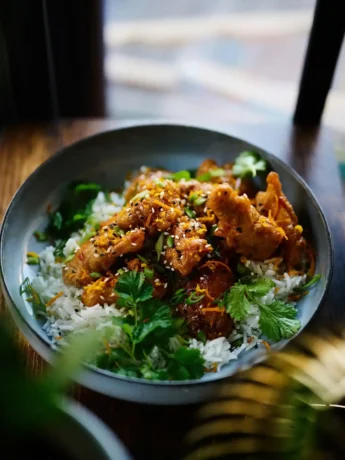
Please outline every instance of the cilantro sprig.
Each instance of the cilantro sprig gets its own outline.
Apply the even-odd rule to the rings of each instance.
[[[185,327],[182,319],[173,317],[171,307],[161,300],[153,298],[153,287],[146,279],[144,273],[135,271],[128,271],[121,275],[116,285],[115,290],[117,297],[117,304],[127,310],[127,314],[122,317],[113,317],[113,324],[122,329],[126,340],[117,348],[111,348],[97,357],[97,365],[121,375],[144,378],[154,380],[180,380],[200,378],[204,372],[204,361],[199,350],[191,349],[181,345],[176,351],[170,352],[169,343],[171,338],[177,337],[181,343],[185,342],[182,336],[185,332]],[[158,353],[165,365],[158,367],[152,358],[153,350]]]
[[[264,278],[250,279],[246,284],[245,279],[237,282],[233,286],[225,295],[223,302],[225,307],[230,316],[237,321],[242,321],[246,319],[249,314],[251,305],[257,306],[260,312],[259,325],[262,332],[266,337],[274,341],[290,338],[299,330],[301,325],[300,321],[296,319],[297,311],[293,305],[285,303],[280,300],[274,300],[268,304],[263,303],[261,299],[268,294],[271,289],[275,287],[275,283],[270,278],[262,277]]]
[[[266,163],[256,152],[245,151],[240,154],[235,160],[234,167],[233,165],[232,171],[233,175],[242,179],[247,178],[252,178],[256,176],[259,171],[265,171],[267,167]]]

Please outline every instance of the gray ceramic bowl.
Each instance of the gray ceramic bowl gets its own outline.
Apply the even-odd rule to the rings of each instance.
[[[88,179],[113,188],[122,185],[125,174],[143,164],[151,166],[162,165],[169,169],[176,170],[195,168],[202,160],[211,156],[221,164],[233,160],[241,151],[255,148],[280,175],[284,190],[303,223],[309,222],[312,232],[317,255],[316,272],[322,275],[321,280],[299,304],[299,315],[303,328],[310,320],[319,306],[325,294],[330,280],[332,267],[332,250],[329,230],[323,214],[312,192],[298,174],[276,157],[243,141],[225,134],[185,125],[151,123],[107,132],[83,140],[59,152],[38,168],[25,182],[12,200],[4,220],[1,235],[1,271],[6,299],[17,324],[40,355],[49,361],[52,355],[52,349],[49,340],[19,294],[19,287],[24,278],[25,270],[25,255],[29,251],[42,249],[32,236],[36,229],[43,226],[46,219],[45,209],[49,203],[58,204],[62,192],[68,183],[77,179]],[[243,368],[263,359],[266,351],[259,349],[246,353],[238,360],[227,365],[218,373],[209,373],[199,381],[177,382],[151,382],[139,379],[122,377],[100,369],[86,368],[78,381],[85,386],[111,396],[138,402],[162,404],[182,404],[198,402],[212,394],[218,381],[233,374],[239,367]],[[285,340],[272,348],[278,349],[286,345]]]
[[[99,418],[83,407],[73,401],[65,399],[61,401],[59,409],[60,415],[56,421],[52,424],[47,426],[41,433],[44,438],[61,449],[66,455],[69,454],[69,458],[76,460],[130,460],[131,457],[118,439],[112,432]]]

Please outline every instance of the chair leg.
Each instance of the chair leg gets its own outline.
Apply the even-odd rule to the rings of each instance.
[[[345,30],[345,16],[343,12],[342,0],[317,0],[312,27],[311,31],[301,79],[297,103],[293,119],[295,124],[314,125],[319,124],[322,116],[327,95],[331,86]]]

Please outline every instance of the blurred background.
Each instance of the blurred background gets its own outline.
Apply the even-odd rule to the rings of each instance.
[[[189,118],[203,122],[216,119],[224,126],[239,122],[253,123],[282,122],[291,118],[296,102],[298,86],[315,7],[315,0],[217,0],[210,2],[206,0],[180,0],[170,1],[148,0],[106,0],[104,11],[105,74],[106,80],[106,108],[108,115],[119,119],[157,117]],[[343,47],[323,120],[334,132],[339,159],[345,158],[342,137],[345,132],[345,51]]]

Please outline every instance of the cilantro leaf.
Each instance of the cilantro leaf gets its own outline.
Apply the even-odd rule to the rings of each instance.
[[[270,305],[260,305],[260,314],[259,323],[262,333],[268,338],[275,341],[292,337],[300,328],[301,324],[299,320],[295,319],[298,311],[291,305],[275,299]]]
[[[265,171],[267,166],[265,160],[261,159],[261,158],[257,153],[253,152],[245,151],[240,154],[236,159],[233,167],[232,172],[235,177],[244,178],[248,178],[255,177],[258,171]]]
[[[145,282],[145,275],[141,272],[133,271],[126,272],[120,276],[116,286],[115,292],[117,293],[118,297],[117,302],[120,306],[131,307],[135,307],[137,302],[143,302],[151,298],[153,293],[153,288],[150,284]]]
[[[201,355],[200,350],[183,347],[179,347],[170,359],[168,363],[168,369],[169,377],[175,380],[197,379],[202,377],[204,373],[204,360]]]
[[[250,282],[246,283],[247,291],[251,294],[260,297],[267,295],[270,290],[275,287],[275,284],[270,278],[264,277],[261,278],[251,279]]]
[[[141,342],[149,335],[159,335],[163,329],[167,329],[173,327],[172,317],[170,307],[166,305],[162,305],[153,315],[151,318],[144,319],[144,321],[134,328],[133,333],[133,342],[137,344]]]
[[[250,303],[246,296],[246,292],[247,286],[240,283],[235,283],[228,293],[227,292],[224,298],[224,304],[227,311],[234,320],[241,321],[247,317],[249,310],[251,304]]]

